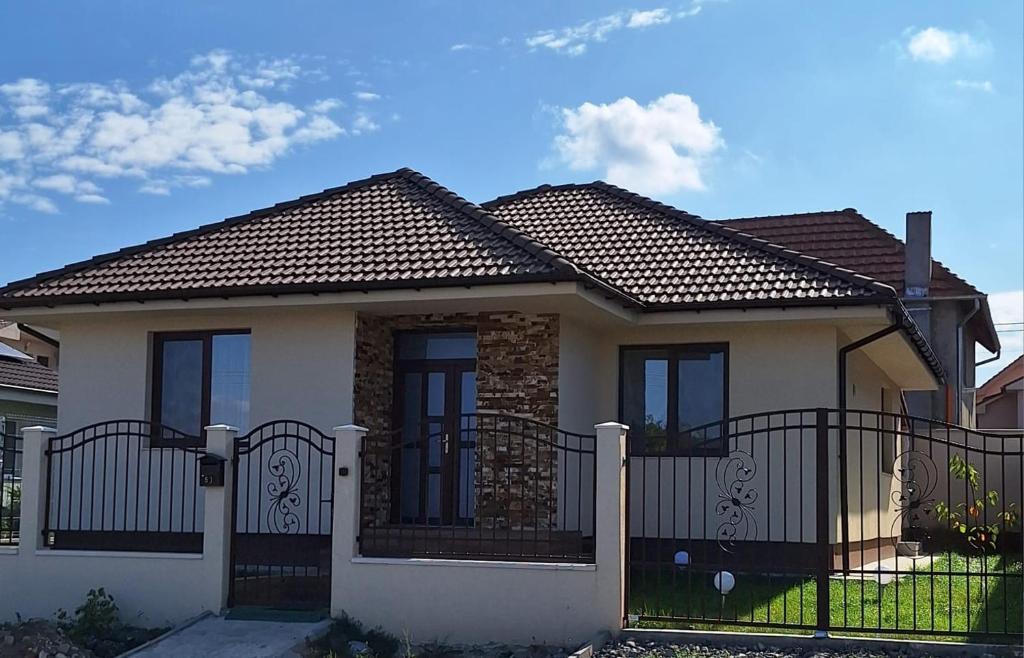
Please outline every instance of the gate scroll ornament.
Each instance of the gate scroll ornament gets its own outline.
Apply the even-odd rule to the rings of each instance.
[[[716,480],[719,490],[719,501],[716,506],[717,515],[724,518],[717,531],[719,546],[726,552],[732,552],[732,547],[737,539],[748,540],[757,537],[757,527],[753,504],[758,500],[758,492],[750,484],[756,473],[756,465],[751,454],[744,451],[736,451],[721,459],[716,468]]]
[[[288,449],[280,449],[272,453],[268,461],[268,469],[273,478],[267,485],[267,492],[270,498],[270,503],[267,514],[268,527],[274,532],[280,534],[295,534],[299,532],[300,520],[295,510],[301,506],[302,500],[298,492],[298,484],[301,477],[301,466],[296,455]]]

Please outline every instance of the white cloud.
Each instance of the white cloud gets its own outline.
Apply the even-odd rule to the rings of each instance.
[[[669,23],[673,18],[668,9],[664,8],[644,11],[634,11],[630,16],[626,25],[629,28],[637,28]]]
[[[356,117],[352,124],[351,130],[354,135],[358,135],[377,131],[381,127],[367,113],[359,113]]]
[[[339,99],[335,98],[319,99],[309,106],[310,111],[317,114],[326,114],[345,106],[345,103]]]
[[[375,101],[380,99],[380,95],[376,93],[367,91],[358,91],[353,94],[356,99],[362,101],[366,102]]]
[[[631,10],[619,12],[583,22],[576,25],[557,29],[550,29],[537,31],[525,39],[525,44],[530,50],[545,49],[569,56],[578,56],[584,54],[591,43],[605,41],[610,34],[625,29],[636,29],[668,24],[675,20],[693,16],[700,12],[702,0],[692,0],[688,8],[674,13],[668,9],[663,7],[645,10]]]
[[[961,55],[975,56],[983,52],[986,46],[967,33],[944,30],[934,27],[928,27],[917,31],[908,30],[909,38],[906,45],[907,51],[914,60],[935,63],[945,63]]]
[[[193,57],[188,67],[176,75],[159,78],[141,88],[129,88],[125,82],[56,84],[29,78],[0,84],[0,204],[15,203],[44,212],[58,211],[52,195],[63,195],[83,203],[108,203],[94,179],[135,178],[140,193],[169,194],[174,188],[209,186],[212,174],[242,174],[253,168],[266,168],[298,146],[331,140],[347,133],[329,114],[345,106],[338,98],[324,98],[299,107],[283,94],[296,82],[324,79],[321,69],[308,69],[296,58],[253,61],[220,49]],[[355,115],[352,124],[364,133],[380,129],[367,115]],[[378,96],[366,91],[363,100]]]
[[[453,44],[450,48],[451,52],[456,52],[465,50],[469,50],[474,47],[470,44],[464,43]]]
[[[24,78],[14,82],[0,85],[0,93],[6,98],[14,113],[19,119],[26,120],[37,118],[48,114],[49,110],[47,105],[50,92],[50,86],[44,82],[33,79]]]
[[[994,87],[991,81],[986,80],[982,81],[958,79],[954,81],[953,85],[959,89],[971,91],[979,91],[987,93],[994,93]]]
[[[603,169],[605,178],[610,182],[644,194],[661,194],[704,189],[702,170],[711,155],[723,146],[719,128],[713,122],[700,119],[699,106],[687,95],[667,94],[643,107],[628,96],[607,104],[585,103],[577,108],[562,108],[563,132],[555,138],[555,150],[569,167],[576,170]]]

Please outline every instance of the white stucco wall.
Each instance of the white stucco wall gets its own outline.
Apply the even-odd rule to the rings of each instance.
[[[146,419],[149,415],[150,351],[152,332],[222,329],[251,329],[251,427],[270,420],[285,418],[306,421],[324,432],[352,418],[352,364],[355,314],[335,307],[291,308],[182,313],[131,313],[89,316],[85,315],[61,329],[63,354],[57,430],[64,433],[94,422],[118,418]]]

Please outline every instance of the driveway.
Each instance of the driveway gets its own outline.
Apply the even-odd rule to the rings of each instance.
[[[214,656],[228,658],[290,658],[300,655],[292,649],[299,649],[307,638],[314,637],[325,631],[331,622],[327,619],[313,623],[291,623],[268,621],[249,621],[227,620],[222,617],[210,616],[180,630],[151,645],[128,654],[133,658],[200,658]]]

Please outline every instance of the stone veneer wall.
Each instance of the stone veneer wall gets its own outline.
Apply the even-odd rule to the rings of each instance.
[[[390,514],[391,492],[387,483],[392,453],[392,412],[394,389],[394,336],[397,331],[428,328],[477,331],[477,409],[521,416],[551,425],[557,424],[559,321],[557,314],[527,314],[516,312],[488,312],[476,314],[442,314],[379,316],[360,313],[357,320],[354,391],[354,422],[369,428],[363,478],[363,522],[386,523]],[[478,436],[476,467],[476,518],[478,527],[553,527],[556,518],[555,483],[558,463],[551,447],[528,440],[524,443],[519,437]]]

